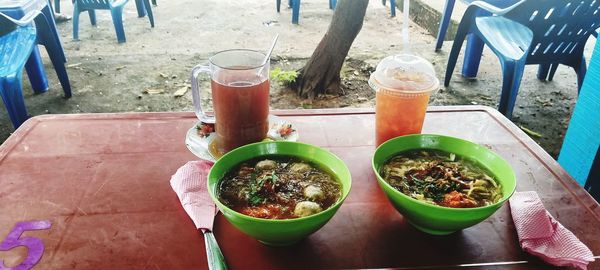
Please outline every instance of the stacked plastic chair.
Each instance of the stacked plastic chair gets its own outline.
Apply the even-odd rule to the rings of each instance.
[[[600,141],[600,93],[597,86],[600,85],[600,43],[597,42],[592,56],[590,62],[588,71],[584,81],[578,98],[563,142],[558,161],[564,169],[598,201],[600,201],[600,157],[599,153]]]
[[[0,95],[3,100],[9,116],[15,128],[21,125],[28,117],[25,107],[22,91],[22,75],[24,66],[36,43],[37,36],[35,27],[30,24],[39,13],[35,11],[28,14],[20,20],[14,20],[0,12],[0,28],[2,31],[0,38]]]
[[[288,6],[293,9],[292,10],[292,23],[295,24],[299,24],[299,16],[300,4],[301,0],[288,0]],[[329,8],[333,10],[336,6],[337,0],[329,0]],[[278,13],[280,12],[281,0],[276,0],[276,8]]]
[[[562,64],[575,68],[580,87],[586,72],[586,66],[583,52],[585,44],[590,35],[600,26],[600,1],[594,0],[523,0],[507,8],[501,9],[487,3],[478,1],[471,3],[467,9],[459,25],[448,62],[444,84],[448,86],[451,78],[465,37],[469,34],[477,35],[498,57],[503,70],[503,83],[498,110],[506,116],[510,118],[512,114],[525,65],[532,64],[547,65]],[[493,16],[477,16],[481,11],[490,12]]]
[[[89,15],[91,24],[96,26],[96,19],[95,10],[110,10],[118,41],[120,43],[126,42],[122,18],[123,14],[123,9],[128,0],[74,0],[73,21],[73,38],[78,41],[79,19],[79,14],[82,12],[87,11]],[[136,4],[138,4],[138,15],[143,11],[147,11],[151,26],[154,27],[154,20],[150,2],[149,0],[136,0]]]

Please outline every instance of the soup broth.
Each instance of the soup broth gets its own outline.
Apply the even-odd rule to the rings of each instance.
[[[327,209],[337,202],[341,196],[341,185],[332,175],[322,170],[313,164],[294,157],[278,156],[271,156],[247,161],[237,166],[224,177],[219,184],[218,191],[218,197],[221,202],[237,212],[253,217],[271,219],[289,219],[312,215]]]
[[[463,158],[451,153],[435,150],[413,150],[398,154],[386,162],[379,173],[384,180],[397,190],[413,198],[429,203],[446,207],[461,208],[481,207],[498,202],[502,197],[501,187],[490,173],[474,161]]]

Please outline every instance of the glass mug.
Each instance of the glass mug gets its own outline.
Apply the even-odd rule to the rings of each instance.
[[[236,49],[219,52],[209,58],[208,65],[199,65],[193,68],[191,78],[193,102],[196,115],[204,123],[215,123],[216,138],[209,146],[209,151],[218,158],[223,154],[233,149],[243,145],[263,140],[266,136],[268,129],[269,101],[269,73],[270,65],[269,61],[263,64],[265,57],[264,53],[251,50]],[[198,77],[202,72],[209,75],[211,79],[212,100],[214,112],[214,116],[208,115],[202,108],[200,97],[200,91],[198,87]]]

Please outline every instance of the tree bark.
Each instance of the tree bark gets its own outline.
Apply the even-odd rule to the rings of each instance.
[[[311,99],[318,95],[326,93],[333,94],[337,94],[341,93],[340,82],[340,73],[343,63],[354,40],[361,29],[369,0],[338,0],[336,8],[328,30],[320,42],[305,66],[299,70],[299,75],[296,82],[297,94],[302,97]]]

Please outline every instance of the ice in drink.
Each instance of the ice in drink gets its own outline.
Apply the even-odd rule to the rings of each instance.
[[[435,75],[432,65],[424,59],[413,55],[403,54],[385,58],[378,65],[376,70],[371,76],[369,83],[376,92],[376,145],[378,146],[384,142],[395,137],[404,135],[421,133],[425,115],[431,93],[439,88],[439,82]]]

